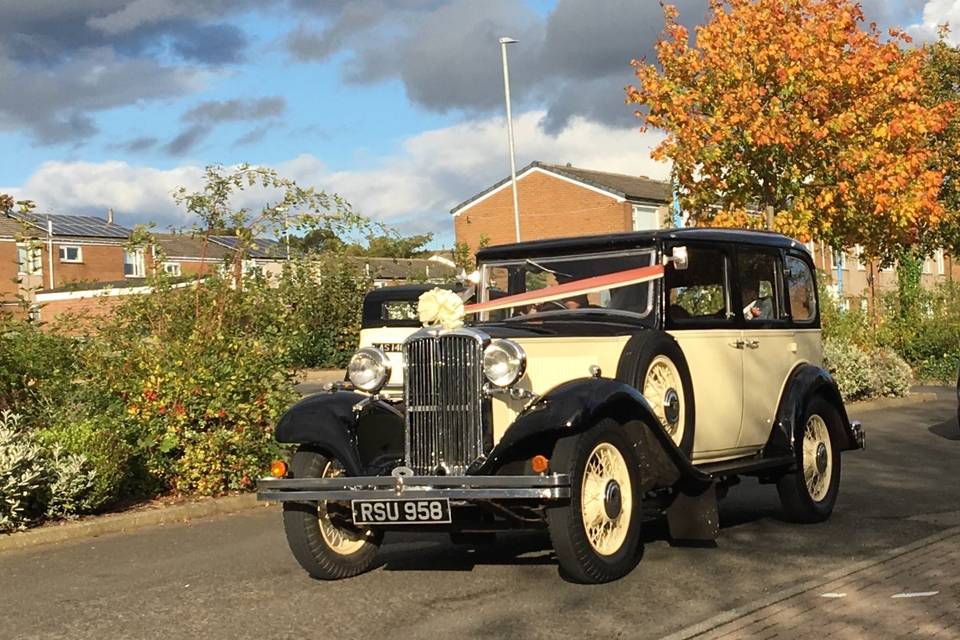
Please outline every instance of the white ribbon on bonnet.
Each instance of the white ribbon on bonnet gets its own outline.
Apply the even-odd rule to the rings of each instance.
[[[459,295],[451,290],[440,288],[435,288],[422,294],[418,297],[418,318],[426,326],[440,326],[448,330],[462,327],[465,315],[463,301]]]

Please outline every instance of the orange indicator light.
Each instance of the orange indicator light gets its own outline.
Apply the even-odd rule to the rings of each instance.
[[[275,478],[282,478],[286,476],[288,468],[286,463],[281,460],[277,460],[272,463],[270,469],[271,475]]]
[[[549,461],[547,457],[538,454],[531,458],[531,466],[532,470],[536,473],[542,473],[546,472],[549,466]]]

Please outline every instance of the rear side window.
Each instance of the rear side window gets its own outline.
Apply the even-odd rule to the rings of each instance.
[[[778,253],[751,248],[740,249],[738,256],[738,280],[743,308],[739,312],[749,324],[761,323],[785,319],[786,315],[783,307],[782,282],[780,275],[780,257]]]
[[[669,320],[682,324],[729,320],[732,316],[730,312],[727,279],[727,258],[721,250],[691,246],[688,249],[688,265],[686,269],[676,269],[673,263],[668,264],[666,275],[667,289],[667,315]]]
[[[811,322],[816,318],[817,312],[816,289],[813,275],[807,263],[799,258],[787,255],[785,262],[787,287],[792,318],[796,322]]]

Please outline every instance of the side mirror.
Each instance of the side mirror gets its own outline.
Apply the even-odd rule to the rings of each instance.
[[[665,265],[672,262],[676,270],[685,270],[689,267],[688,251],[686,246],[676,246],[672,248],[671,256],[664,256],[663,263]]]

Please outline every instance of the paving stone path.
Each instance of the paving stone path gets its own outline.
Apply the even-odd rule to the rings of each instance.
[[[741,638],[778,640],[816,638],[845,639],[927,638],[960,639],[960,528],[955,528],[930,543],[910,546],[906,550],[847,574],[792,594],[732,620],[714,619],[715,627],[708,622],[679,636],[704,640],[732,640]]]

